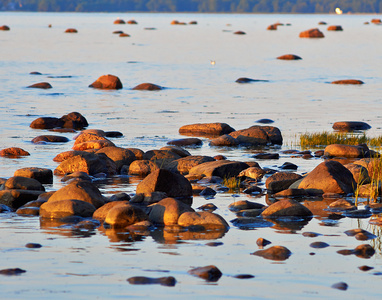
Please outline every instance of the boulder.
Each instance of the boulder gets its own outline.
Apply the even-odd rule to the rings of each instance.
[[[43,191],[33,190],[29,190],[13,189],[11,190],[0,190],[0,204],[3,204],[15,210],[29,202],[35,200],[39,197],[39,195],[44,193]]]
[[[203,144],[202,140],[201,140],[197,138],[186,138],[184,139],[180,139],[172,140],[167,142],[168,145],[183,146],[200,146]]]
[[[108,74],[110,75],[104,75],[100,77],[94,82],[90,85],[88,86],[90,87],[98,89],[121,89],[123,88],[122,84],[120,80],[117,76],[112,75]]]
[[[235,137],[239,144],[248,145],[261,145],[276,144],[281,145],[283,140],[280,130],[278,128],[271,126],[264,126],[254,125],[249,128],[232,132],[229,136]]]
[[[267,29],[268,30],[277,30],[277,25],[276,24],[272,24],[268,26]]]
[[[30,88],[46,89],[48,89],[52,88],[51,84],[47,82],[39,82],[41,83],[36,83],[29,86],[27,87]]]
[[[223,178],[227,178],[234,177],[238,176],[239,173],[249,167],[246,163],[235,161],[224,160],[215,161],[207,162],[200,164],[190,169],[189,172],[190,175],[203,175],[207,177],[216,176]]]
[[[25,168],[19,169],[15,171],[14,176],[19,176],[31,178],[38,180],[40,183],[45,184],[52,184],[53,182],[53,174],[52,170],[46,168],[29,167]]]
[[[189,181],[183,176],[179,174],[176,174],[164,169],[159,169],[154,171],[150,174],[142,181],[138,185],[136,189],[136,193],[138,194],[142,193],[146,196],[150,196],[152,192],[156,192],[157,191],[166,193],[168,197],[179,198],[187,198],[192,197],[192,187]]]
[[[115,147],[115,145],[114,143],[107,139],[99,139],[101,140],[97,140],[80,143],[75,144],[72,148],[73,150],[82,151],[89,150],[93,150],[91,149],[98,150],[107,147]]]
[[[96,209],[93,205],[87,202],[79,200],[68,199],[66,200],[51,202],[47,202],[40,206],[40,217],[44,218],[53,219],[60,219],[71,216],[91,217]]]
[[[228,134],[234,131],[232,127],[225,123],[197,123],[195,124],[186,125],[182,126],[179,130],[179,133],[184,135],[205,136],[219,136],[224,134]]]
[[[162,225],[173,225],[178,224],[178,220],[180,216],[185,212],[194,212],[194,210],[188,205],[180,201],[173,198],[166,198],[162,200],[151,206],[151,210],[149,214],[149,219],[153,224]]]
[[[74,28],[69,28],[65,30],[65,33],[78,33],[78,30]]]
[[[63,115],[60,119],[63,123],[62,127],[65,128],[82,129],[89,126],[88,122],[84,116],[78,112],[72,112],[66,115]]]
[[[240,200],[232,203],[228,206],[228,209],[233,212],[236,212],[244,210],[257,209],[263,209],[265,206],[262,204],[245,200]]]
[[[68,151],[62,152],[56,155],[53,159],[53,161],[58,162],[62,162],[70,158],[78,155],[81,156],[90,156],[93,154],[85,151],[78,151],[70,150],[72,151]]]
[[[134,153],[130,150],[119,147],[114,147],[110,146],[112,147],[105,147],[97,151],[96,154],[103,153],[113,161],[115,162],[117,169],[117,171],[120,171],[123,165],[129,165],[136,159]]]
[[[292,54],[287,54],[285,55],[284,55],[277,57],[277,59],[282,60],[299,60],[303,59],[299,56]]]
[[[120,18],[116,19],[113,23],[114,24],[126,24],[126,22],[122,19],[118,19]]]
[[[175,173],[179,172],[179,173],[183,175],[188,174],[191,169],[196,166],[206,162],[210,162],[215,161],[215,159],[211,157],[207,156],[186,156],[188,157],[183,157],[179,159],[173,161],[166,166],[166,170],[167,169]]]
[[[331,82],[331,84],[341,84],[350,85],[348,84],[355,85],[359,85],[364,84],[364,82],[360,80],[352,79],[345,79],[343,80],[339,80]]]
[[[299,35],[300,38],[324,38],[324,34],[317,28],[313,28],[315,29],[311,29],[301,32]]]
[[[285,247],[281,246],[273,246],[269,248],[264,250],[259,250],[250,254],[262,257],[266,259],[278,261],[283,261],[289,258],[291,254],[292,254],[290,250]]]
[[[104,223],[114,228],[123,228],[143,221],[147,221],[148,217],[144,211],[138,207],[128,204],[123,205],[119,205],[115,206],[109,210],[107,214]]]
[[[287,189],[295,182],[303,178],[301,175],[295,173],[285,172],[278,172],[274,174],[267,178],[266,183],[266,187],[270,193],[277,193]]]
[[[324,151],[324,155],[328,157],[337,157],[356,158],[364,158],[368,156],[369,150],[367,147],[340,144],[331,144],[326,147]]]
[[[34,144],[41,143],[65,143],[69,141],[69,139],[63,136],[47,135],[40,135],[42,136],[38,136],[32,139],[32,143],[36,143]]]
[[[321,163],[306,176],[304,178],[299,185],[298,188],[309,189],[316,189],[321,190],[325,193],[333,193],[344,194],[353,193],[356,186],[352,173],[347,169],[340,163],[336,161],[329,160]]]
[[[100,207],[94,212],[92,217],[97,220],[104,221],[109,211],[113,208],[117,206],[123,206],[129,203],[127,202],[129,201],[115,201],[107,203]]]
[[[261,215],[265,218],[269,218],[290,217],[296,217],[311,218],[313,215],[311,211],[303,205],[296,201],[291,199],[287,199],[285,200],[277,201],[264,210]]]
[[[183,158],[184,157],[191,156],[191,153],[185,149],[179,146],[175,145],[168,145],[170,146],[165,146],[159,149],[159,150],[164,151],[169,151],[174,153],[178,155]]]
[[[3,185],[1,185],[0,189],[5,190],[13,189],[26,190],[45,191],[45,189],[41,183],[37,180],[32,178],[17,176],[13,176],[6,180]]]
[[[188,271],[189,274],[199,277],[208,281],[215,282],[219,280],[222,275],[222,273],[217,267],[213,265],[208,265],[210,266],[200,267],[194,268]]]
[[[138,24],[136,20],[130,20],[126,22],[127,24],[134,25]]]
[[[157,165],[157,164],[150,160],[135,160],[129,165],[129,169],[128,173],[131,175],[146,176],[159,168]]]
[[[35,119],[30,125],[31,128],[38,129],[52,129],[58,127],[63,127],[61,126],[65,123],[60,119],[55,117],[42,117]]]
[[[1,27],[0,25],[0,30],[3,31],[9,31],[10,29],[10,27],[6,25],[2,25]]]
[[[368,184],[371,182],[371,179],[368,172],[367,168],[358,164],[350,163],[352,164],[348,164],[344,165],[352,174],[355,181],[357,183],[361,185]]]
[[[227,134],[221,136],[211,140],[209,144],[210,146],[225,147],[234,147],[239,145],[239,143],[236,138],[233,137]]]
[[[96,209],[104,205],[104,199],[101,193],[95,185],[90,182],[86,181],[74,181],[69,184],[56,191],[49,199],[48,202],[53,202],[67,200],[79,200],[87,202],[93,205]]]
[[[143,90],[154,91],[160,90],[164,89],[160,86],[155,84],[149,83],[143,83],[141,84],[140,84],[134,87],[133,90]]]
[[[128,150],[132,151],[134,153],[137,160],[141,160],[143,159],[144,151],[140,150],[142,149],[132,148],[125,148]],[[171,149],[170,151],[172,151]]]
[[[223,230],[228,231],[229,227],[228,223],[221,216],[217,214],[205,211],[200,212],[183,212],[178,219],[178,225],[185,227],[194,226],[202,226],[206,229],[219,229]]]
[[[139,285],[146,284],[159,284],[163,286],[175,286],[176,284],[176,280],[174,277],[170,276],[165,277],[153,278],[141,276],[135,276],[127,279],[127,281],[131,284]]]
[[[343,31],[343,30],[342,26],[338,25],[330,25],[332,26],[328,26],[327,30],[330,31]]]
[[[12,148],[7,148],[0,150],[0,156],[3,157],[15,158],[23,156],[29,156],[30,154],[30,153],[20,148],[16,147],[10,147]]]

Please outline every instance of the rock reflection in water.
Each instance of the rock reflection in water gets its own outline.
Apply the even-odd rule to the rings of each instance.
[[[57,234],[62,236],[78,238],[87,238],[92,236],[96,234],[95,229],[101,224],[97,221],[92,219],[87,219],[79,217],[67,217],[69,218],[56,219],[40,218],[40,228],[44,229],[45,233],[50,234]]]

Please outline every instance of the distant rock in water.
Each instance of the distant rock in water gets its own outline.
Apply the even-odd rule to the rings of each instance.
[[[113,34],[123,34],[124,32],[120,30],[115,30],[117,31],[113,31]]]
[[[6,25],[2,25],[4,26],[0,26],[0,30],[5,31],[9,31],[10,29],[10,27]]]
[[[255,123],[267,124],[274,123],[274,121],[270,119],[260,119],[254,122],[257,122]]]
[[[197,25],[198,24],[197,21],[191,21],[187,24],[193,25]]]
[[[333,84],[348,84],[357,85],[364,84],[364,82],[360,80],[350,79],[347,79],[343,80],[339,80],[331,82]]]
[[[241,77],[239,78],[234,82],[241,83],[259,82],[268,82],[268,80],[252,79],[253,78]]]
[[[373,19],[372,18],[371,23],[376,24],[381,24],[382,22],[382,20],[380,19]]]
[[[234,33],[234,34],[239,35],[243,35],[247,34],[243,31],[237,31],[235,32]]]
[[[343,31],[343,30],[342,26],[338,25],[332,25],[328,27],[327,30],[330,31]]]
[[[28,74],[32,75],[42,75],[42,73],[35,71],[33,71]]]
[[[186,125],[182,126],[179,130],[179,133],[183,135],[205,136],[207,135],[212,136],[219,136],[233,132],[236,130],[229,125],[225,123],[221,123],[217,122],[218,123],[201,123]]]
[[[73,28],[70,28],[66,29],[65,33],[78,33],[77,29]]]
[[[317,24],[320,25],[327,25],[327,23],[323,21],[321,21]]]
[[[127,20],[127,24],[134,25],[138,24],[137,21],[133,20],[129,20],[128,22]]]
[[[51,84],[47,82],[40,82],[42,83],[38,83],[28,86],[28,88],[35,88],[44,89],[48,89],[52,88]]]
[[[299,60],[303,59],[299,56],[292,54],[287,54],[285,55],[284,55],[277,57],[277,59],[282,60]]]
[[[338,121],[340,122],[335,122],[332,127],[334,130],[343,131],[348,131],[363,130],[367,130],[371,128],[372,127],[368,124],[364,122],[358,121]]]
[[[300,38],[324,38],[324,34],[317,28],[312,28],[314,29],[311,29],[301,32],[299,35]]]
[[[119,37],[130,37],[130,35],[125,33],[121,33],[120,35],[119,33]]]
[[[133,90],[145,90],[152,91],[160,90],[164,89],[160,86],[155,84],[149,83],[143,83],[141,84],[140,84],[134,87]]]
[[[104,75],[100,77],[94,82],[90,85],[88,86],[90,87],[98,89],[122,89],[123,87],[121,82],[119,78],[116,76],[108,74],[109,75]]]
[[[117,24],[126,24],[126,22],[122,19],[117,19],[112,23]]]
[[[277,30],[277,25],[276,24],[272,24],[268,26],[267,29],[268,30]]]

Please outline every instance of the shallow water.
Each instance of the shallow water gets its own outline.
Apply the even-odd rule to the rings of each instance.
[[[164,146],[168,140],[180,137],[178,130],[182,125],[200,122],[226,122],[236,129],[248,128],[261,118],[271,118],[282,132],[284,139],[282,150],[297,148],[298,133],[330,130],[335,121],[365,121],[373,127],[366,133],[371,136],[381,135],[382,79],[380,68],[382,56],[381,26],[362,24],[377,16],[367,15],[311,15],[107,14],[0,13],[0,22],[11,27],[9,32],[0,32],[0,116],[0,149],[15,146],[27,150],[32,156],[19,159],[0,158],[0,177],[11,177],[18,168],[36,166],[53,169],[58,165],[51,160],[58,153],[69,150],[73,144],[35,145],[30,142],[35,137],[49,132],[28,128],[31,122],[39,116],[60,116],[76,110],[86,116],[91,128],[121,131],[125,137],[113,140],[118,146],[139,148],[146,151]],[[0,294],[10,299],[73,298],[169,298],[207,296],[215,298],[309,298],[378,297],[381,277],[372,273],[382,272],[380,228],[368,224],[368,219],[343,219],[331,222],[324,217],[316,217],[302,228],[293,231],[278,227],[242,230],[232,226],[224,236],[206,236],[193,239],[188,236],[172,236],[159,230],[140,237],[111,231],[75,232],[69,229],[58,229],[51,224],[40,224],[39,218],[0,213],[1,254],[0,269],[18,267],[28,271],[20,276],[2,277]],[[256,198],[242,194],[222,193],[209,200],[195,196],[193,208],[212,201],[219,208],[216,212],[229,221],[237,217],[226,208],[234,201],[247,199],[265,203],[265,196]],[[268,238],[275,245],[283,245],[292,251],[292,256],[284,262],[273,262],[250,254],[258,249],[255,240],[260,237]],[[195,155],[224,155],[231,160],[251,161],[254,149],[218,149],[209,147],[207,138],[202,147],[188,150]],[[132,276],[174,276],[178,282],[175,287],[129,285],[126,279]],[[122,191],[133,194],[138,180],[134,178],[120,178],[99,183],[102,192],[107,195]],[[118,91],[101,91],[88,88],[89,84],[103,74],[112,74],[121,78],[124,88]],[[189,268],[215,264],[224,274],[218,282],[210,283],[187,274]],[[305,160],[282,154],[280,160],[259,161],[261,166],[281,166],[286,160],[299,165],[298,173],[308,172],[320,163],[320,159]],[[326,35],[324,39],[299,39],[298,32],[316,27],[319,21],[326,21],[330,25],[342,25],[344,32],[328,32],[325,25],[318,28]],[[375,246],[376,253],[370,260],[336,254],[338,249],[352,249],[363,242]],[[380,235],[373,241],[361,242],[345,235],[344,231],[360,227]],[[144,82],[151,82],[167,88],[158,92],[132,91],[132,87]],[[330,81],[351,78],[362,80],[367,84],[360,86],[329,85]],[[49,90],[27,89],[30,84],[47,80],[54,88]],[[301,56],[302,61],[280,61],[275,57],[289,53]],[[234,83],[239,76],[270,81],[245,84]],[[137,20],[138,25],[113,25],[117,17]],[[350,285],[347,292],[331,289],[331,284],[346,281]],[[322,250],[309,247],[312,241],[325,241],[331,246]],[[198,25],[170,26],[172,19],[188,22],[196,19]],[[277,31],[267,31],[266,27],[274,22],[291,23],[291,26],[280,26]],[[314,231],[326,235],[308,239],[300,234],[306,231]],[[56,176],[53,185],[46,186],[47,190],[56,190],[63,185]],[[41,243],[43,247],[35,250],[23,247],[28,242]],[[253,274],[256,278],[243,280],[231,277],[238,274]],[[122,30],[132,36],[124,39],[111,33],[115,30]],[[368,272],[361,272],[357,267],[366,264],[376,268]],[[64,34],[65,28],[76,27],[79,34]],[[246,31],[246,35],[233,35],[236,30]],[[211,242],[224,243],[216,247],[205,245]],[[40,71],[43,75],[29,75],[33,71]],[[71,139],[74,134],[61,134]],[[153,26],[157,30],[144,30]]]

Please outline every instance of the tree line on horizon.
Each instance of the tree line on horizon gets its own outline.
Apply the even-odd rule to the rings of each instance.
[[[51,12],[124,12],[128,11],[145,12],[189,12],[212,13],[333,13],[338,6],[345,13],[382,13],[382,0],[275,0],[0,0],[0,10],[7,11],[28,11]]]

